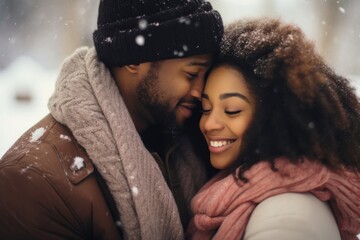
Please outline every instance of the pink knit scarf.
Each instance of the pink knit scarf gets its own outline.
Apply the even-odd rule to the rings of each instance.
[[[261,162],[255,165],[245,172],[244,176],[249,180],[247,183],[235,179],[234,176],[223,171],[218,174],[206,184],[192,200],[192,208],[194,212],[194,217],[188,228],[188,235],[193,239],[201,240],[204,239],[242,239],[246,226],[250,216],[256,205],[268,197],[287,192],[309,192],[315,195],[318,199],[329,202],[335,216],[343,240],[357,239],[356,234],[360,233],[360,174],[345,170],[336,172],[332,171],[320,164],[308,160],[296,165],[284,158],[280,158],[275,161],[276,172],[272,171],[269,162]]]

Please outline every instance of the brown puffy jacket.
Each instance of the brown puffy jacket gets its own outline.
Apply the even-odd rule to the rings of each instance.
[[[115,207],[103,181],[84,150],[77,142],[67,127],[55,121],[56,120],[49,115],[41,121],[23,135],[3,157],[0,161],[0,239],[109,239],[121,239],[119,230],[117,226],[122,224],[117,221],[118,215]],[[45,133],[38,140],[34,133],[41,135],[41,128],[47,129]],[[75,159],[80,160],[77,165],[73,163]]]

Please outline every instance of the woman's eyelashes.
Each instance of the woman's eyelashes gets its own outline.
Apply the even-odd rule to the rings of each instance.
[[[242,112],[242,110],[237,110],[233,111],[225,110],[225,113],[229,115],[236,115]]]
[[[225,108],[224,113],[231,116],[232,116],[240,114],[243,111],[241,110],[226,110]],[[200,110],[202,114],[209,114],[211,112],[211,108],[206,108],[202,107]]]
[[[205,114],[210,113],[211,109],[206,109],[203,107],[200,108],[200,113]]]

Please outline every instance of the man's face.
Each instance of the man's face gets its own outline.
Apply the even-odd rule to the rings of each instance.
[[[184,123],[186,119],[190,118],[193,110],[200,99],[204,83],[205,74],[209,67],[210,63],[210,55],[199,55],[180,59],[171,59],[153,63],[136,88],[136,92],[140,106],[138,108],[145,112],[141,113],[142,119],[150,125],[157,125],[169,133],[174,134],[179,130]]]

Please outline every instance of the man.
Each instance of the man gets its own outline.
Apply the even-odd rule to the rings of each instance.
[[[217,49],[223,30],[221,18],[208,2],[201,0],[134,0],[118,1],[102,0],[99,7],[98,28],[94,33],[94,48],[80,48],[64,62],[53,95],[49,101],[50,114],[22,136],[4,156],[0,163],[0,239],[183,239],[183,231],[190,216],[189,201],[205,179],[205,173],[200,162],[193,153],[191,147],[179,133],[186,120],[190,117],[203,87],[204,76],[210,65],[212,53]],[[175,135],[181,146],[173,145],[174,139]]]

